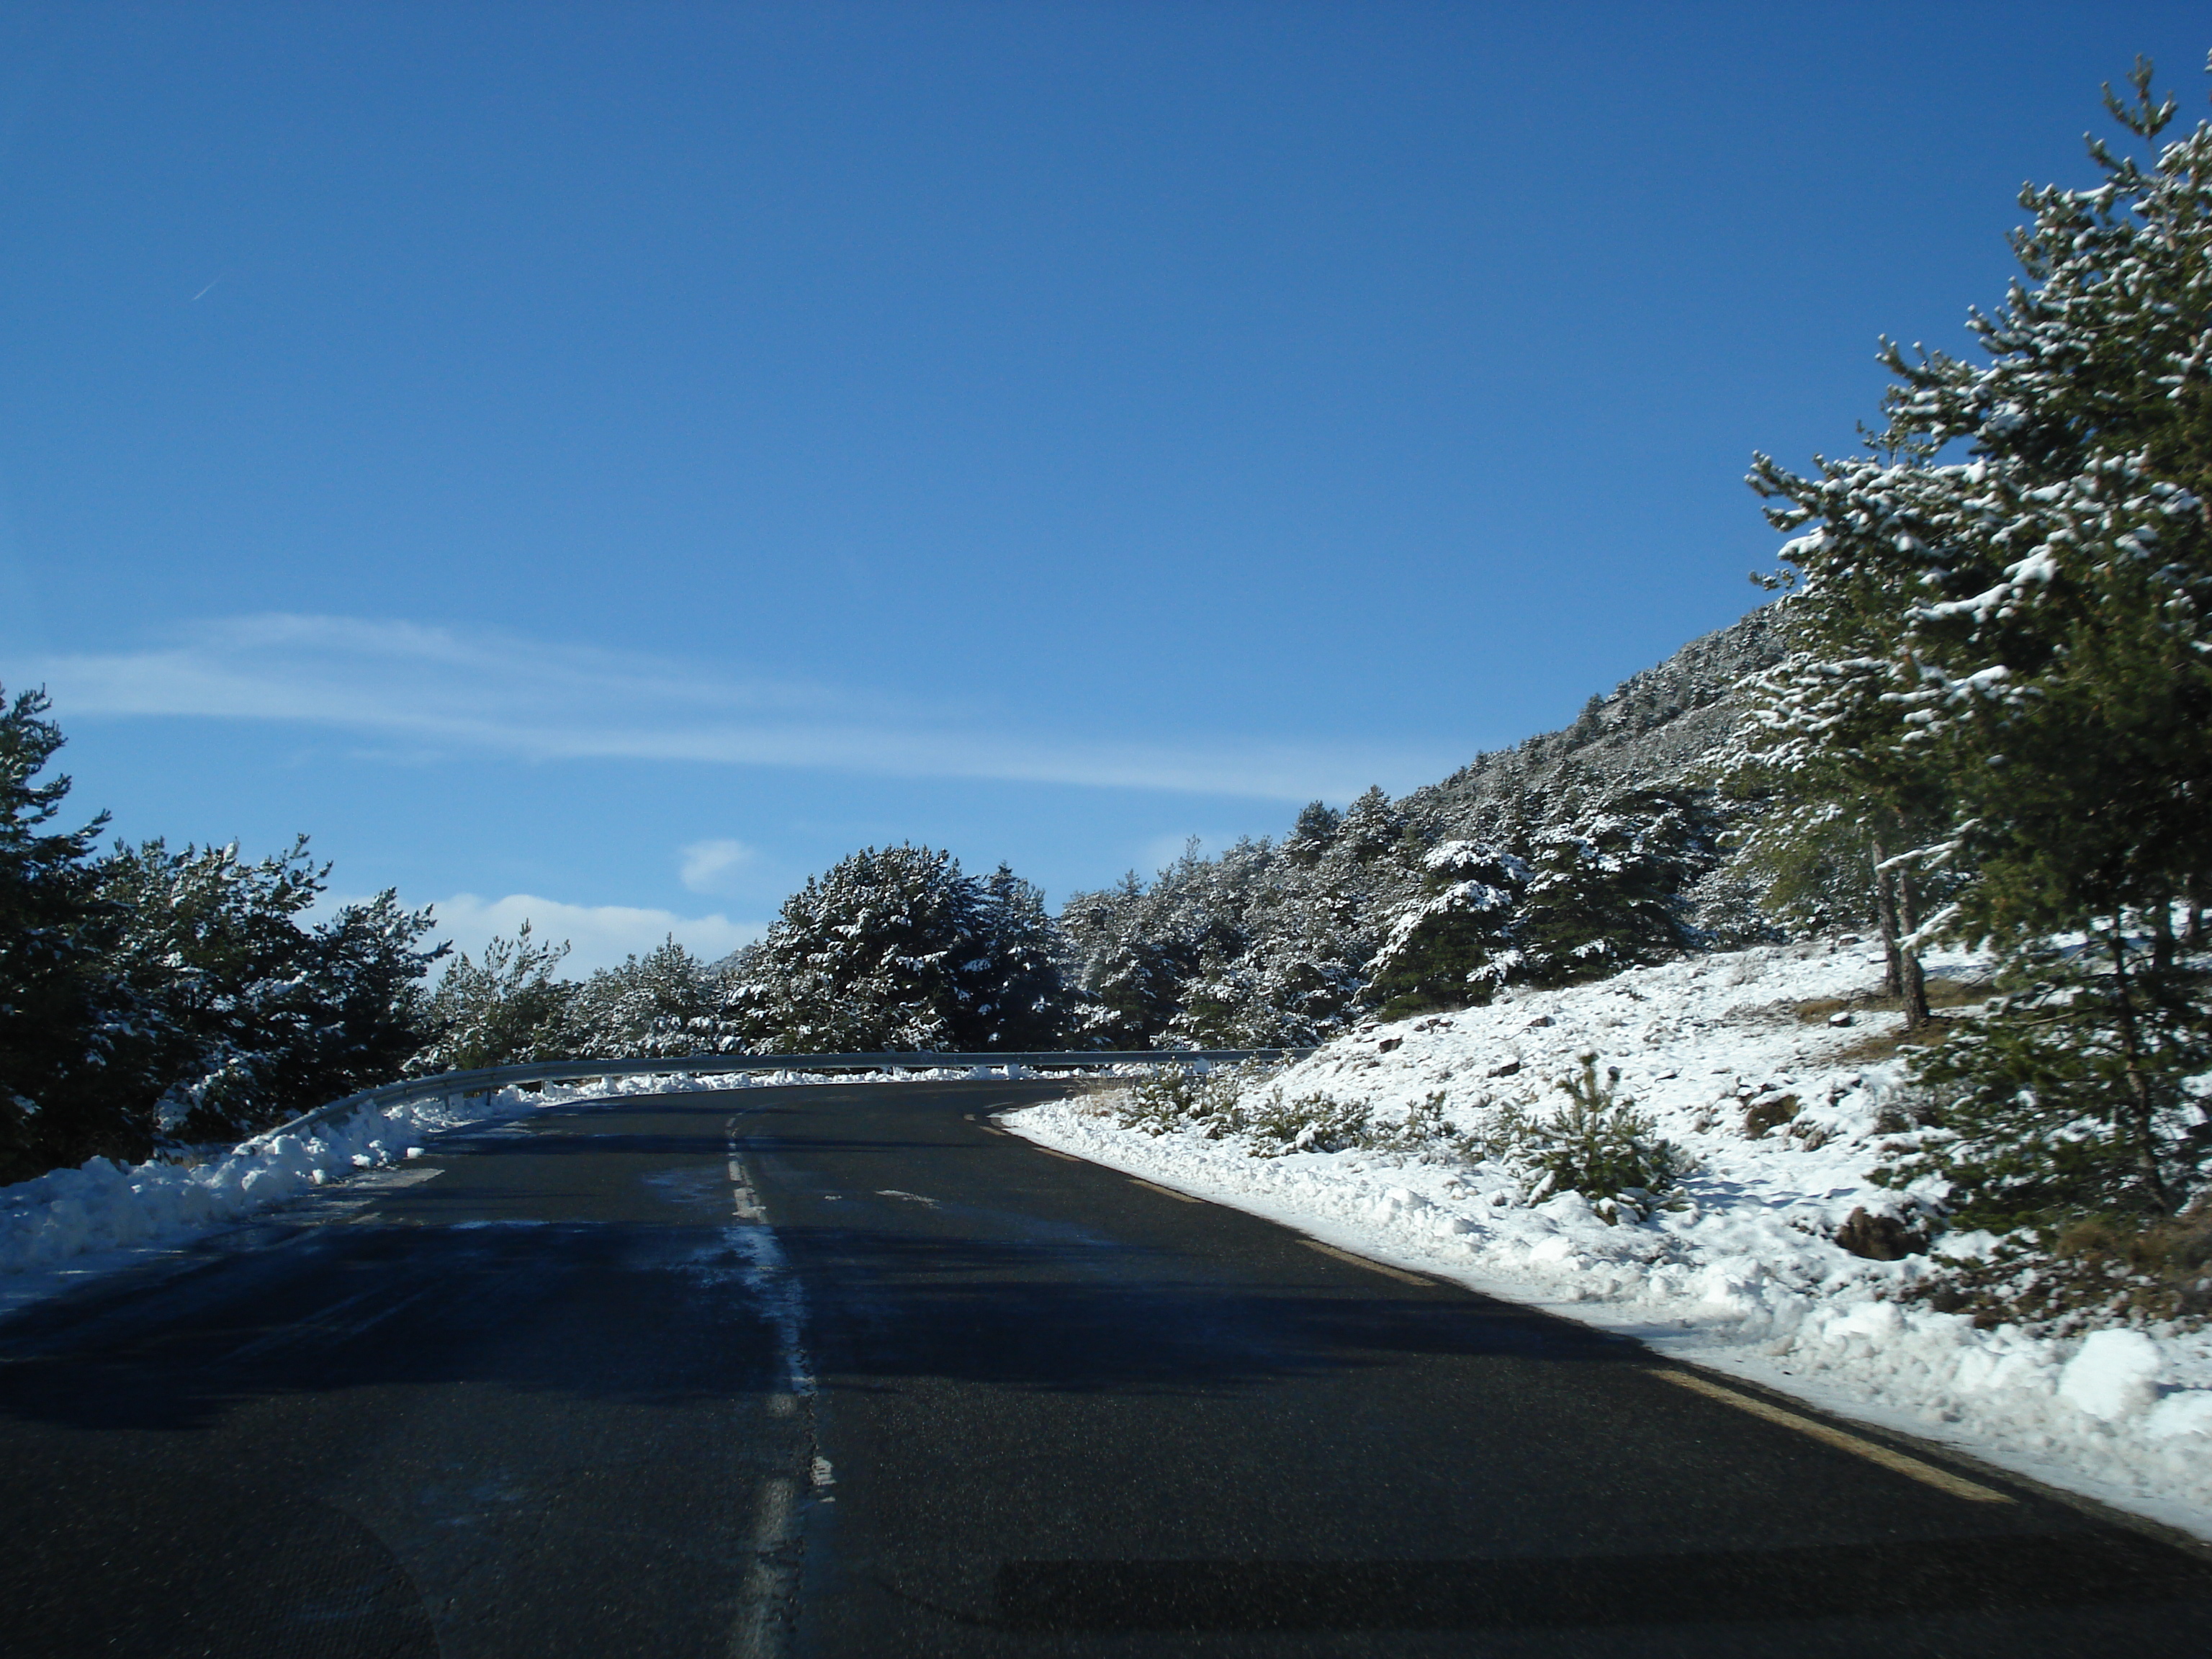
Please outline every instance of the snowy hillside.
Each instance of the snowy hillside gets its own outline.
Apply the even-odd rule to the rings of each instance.
[[[1565,990],[1519,993],[1479,1009],[1358,1029],[1291,1069],[1166,1119],[1124,1093],[1036,1107],[1004,1120],[1032,1140],[1300,1227],[1322,1241],[1644,1339],[1663,1351],[1752,1377],[1869,1420],[1887,1422],[2212,1536],[2212,1335],[2162,1326],[2069,1339],[1975,1324],[1899,1296],[1928,1272],[1925,1255],[1870,1259],[1918,1247],[1923,1194],[1892,1191],[1868,1176],[1916,1145],[1892,1042],[1899,1017],[1864,1008],[1881,978],[1879,951],[1847,938],[1695,957]],[[1558,1085],[1591,1053],[1685,1162],[1674,1194],[1609,1224],[1579,1192],[1544,1194],[1499,1139],[1500,1124],[1546,1117],[1569,1099]],[[1929,969],[1971,986],[1973,962],[1937,956]]]
[[[1741,682],[1778,661],[1784,647],[1780,611],[1769,604],[1729,626],[1689,642],[1661,663],[1631,676],[1609,693],[1592,698],[1581,716],[1569,726],[1529,738],[1511,749],[1486,752],[1441,782],[1416,789],[1399,804],[1410,818],[1443,836],[1493,836],[1499,819],[1558,787],[1569,770],[1605,784],[1671,784],[1680,781],[1723,746],[1739,714]]]

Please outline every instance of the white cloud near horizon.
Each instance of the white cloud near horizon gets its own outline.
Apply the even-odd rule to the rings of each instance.
[[[730,838],[697,842],[681,849],[680,880],[688,890],[705,894],[723,890],[726,877],[754,860],[757,851],[743,842]]]
[[[712,962],[762,935],[766,924],[732,921],[720,914],[691,918],[655,908],[575,905],[527,894],[513,894],[490,900],[464,892],[434,902],[433,939],[451,940],[458,951],[479,958],[486,943],[495,936],[514,937],[526,921],[531,923],[533,939],[541,942],[568,941],[572,948],[560,969],[563,977],[582,978],[598,968],[617,966],[626,957],[651,951],[672,936],[695,955]]]
[[[319,616],[262,615],[200,623],[160,647],[121,652],[49,654],[10,664],[15,683],[46,684],[61,716],[184,717],[319,724],[436,747],[489,750],[534,760],[616,758],[814,769],[873,775],[981,779],[1195,793],[1275,799],[1348,799],[1373,782],[1397,790],[1446,774],[1461,762],[1441,754],[1344,745],[1224,741],[1177,746],[977,730],[946,716],[919,720],[893,705],[823,686],[745,681],[601,648],[532,641],[509,634]]]

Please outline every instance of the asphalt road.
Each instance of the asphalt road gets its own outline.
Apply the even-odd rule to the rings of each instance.
[[[419,1162],[0,1322],[0,1652],[40,1656],[1073,1655],[2192,1655],[2212,1649],[2212,1564],[2081,1506],[1737,1386],[1698,1388],[1630,1342],[1328,1253],[1275,1225],[1042,1152],[988,1123],[1044,1085],[804,1087],[629,1099],[438,1141]]]

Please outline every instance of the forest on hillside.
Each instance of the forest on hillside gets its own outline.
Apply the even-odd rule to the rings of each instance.
[[[1374,789],[1342,809],[1311,803],[1281,839],[1246,840],[1209,859],[1193,848],[1149,879],[1136,873],[1048,912],[1040,890],[1005,867],[976,877],[942,850],[903,845],[857,851],[791,896],[763,940],[710,963],[673,942],[577,981],[562,976],[568,946],[522,932],[469,957],[431,942],[434,918],[387,892],[311,927],[300,922],[328,885],[306,842],[255,862],[230,847],[98,846],[106,819],[58,830],[70,781],[46,775],[64,739],[42,693],[21,692],[0,711],[0,1172],[16,1179],[58,1164],[238,1138],[342,1094],[393,1077],[534,1060],[712,1054],[1310,1046],[1363,1018],[1455,1006],[1510,983],[1562,984],[1775,927],[1729,879],[1721,846],[1728,811],[1693,765],[1651,752],[1690,714],[1727,708],[1742,668],[1778,659],[1764,611],[1601,698],[1567,732],[1538,738],[1398,801]],[[1725,720],[1690,746],[1700,761]]]

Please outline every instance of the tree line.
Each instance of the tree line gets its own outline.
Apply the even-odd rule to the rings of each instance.
[[[1282,840],[1246,840],[1211,860],[1192,848],[1158,875],[1073,896],[1054,917],[1039,890],[1004,866],[977,877],[945,851],[903,844],[856,852],[790,896],[763,939],[720,962],[702,962],[675,940],[576,981],[561,974],[568,946],[522,931],[471,956],[431,941],[435,919],[386,892],[307,924],[330,876],[305,841],[255,862],[230,847],[99,846],[105,814],[72,830],[55,828],[70,781],[46,772],[64,739],[43,694],[32,690],[0,707],[0,1180],[100,1156],[140,1159],[157,1149],[237,1139],[347,1092],[396,1077],[536,1060],[735,1054],[1307,1046],[1368,1017],[1462,1006],[1512,983],[1565,984],[1704,943],[1686,895],[1719,856],[1710,791],[1570,787],[1480,840],[1459,838],[1373,789],[1342,811],[1314,802]]]
[[[329,867],[311,860],[304,836],[283,853],[249,863],[232,847],[170,847],[159,839],[99,852],[105,814],[73,830],[55,828],[70,780],[43,774],[64,740],[40,691],[0,701],[0,1182],[102,1156],[141,1160],[160,1143],[204,1142],[235,1135],[394,1075],[421,1045],[422,981],[443,948],[424,946],[431,915],[403,907],[391,890],[307,927],[299,920],[325,891]]]

